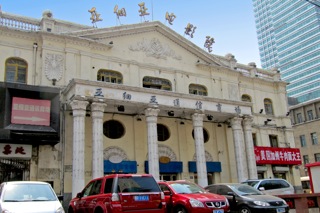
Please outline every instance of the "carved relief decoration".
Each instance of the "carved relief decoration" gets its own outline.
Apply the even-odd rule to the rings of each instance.
[[[45,59],[45,74],[48,80],[52,81],[54,78],[57,82],[58,81],[62,78],[63,69],[63,65],[64,59],[62,55],[54,54],[46,54]]]
[[[108,160],[116,158],[123,161],[124,160],[129,160],[127,155],[126,155],[125,151],[120,148],[115,146],[113,146],[106,148],[103,152],[104,160]]]
[[[205,151],[205,158],[207,162],[212,162],[213,160],[213,158],[209,152]],[[196,161],[196,152],[193,157],[193,161]]]
[[[170,158],[170,161],[177,161],[177,159],[176,155],[173,150],[169,147],[164,145],[159,145],[158,148],[159,157],[165,156],[166,157]]]
[[[177,60],[181,60],[181,56],[177,56],[174,50],[173,50],[168,46],[170,45],[161,44],[161,43],[158,39],[154,38],[150,40],[144,39],[140,42],[138,42],[136,43],[138,44],[129,46],[129,49],[132,51],[140,51],[145,52],[145,54],[149,57],[153,57],[159,59],[167,59],[167,57],[170,57]]]

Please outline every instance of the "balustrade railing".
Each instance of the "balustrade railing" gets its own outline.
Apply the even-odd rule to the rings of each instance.
[[[17,29],[29,31],[39,31],[40,29],[40,20],[36,19],[29,18],[21,16],[13,15],[3,12],[0,11],[0,25],[3,26],[4,26]]]

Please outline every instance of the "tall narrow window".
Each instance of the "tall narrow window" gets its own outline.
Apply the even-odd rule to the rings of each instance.
[[[102,81],[111,83],[122,84],[123,80],[122,74],[118,72],[109,70],[99,70],[97,74],[97,79],[98,81]]]
[[[301,113],[297,113],[297,123],[302,123],[303,122],[302,115]]]
[[[320,162],[320,153],[316,153],[314,154],[315,162]]]
[[[301,147],[306,147],[306,144],[305,135],[300,135],[300,141]]]
[[[205,86],[196,84],[190,84],[189,87],[189,94],[190,94],[198,95],[207,96],[207,90]]]
[[[278,140],[277,135],[269,135],[269,138],[271,147],[278,147]]]
[[[6,64],[5,71],[6,69],[5,77],[5,81],[7,82],[26,83],[27,75],[27,63],[23,60],[16,58],[10,58],[6,60]]]
[[[256,133],[252,133],[252,138],[254,146],[258,146],[257,145]]]
[[[251,102],[251,97],[248,95],[242,95],[241,100],[245,102]],[[251,108],[251,113],[252,111],[252,106]]]
[[[313,145],[317,145],[318,143],[317,135],[316,132],[312,132],[314,133],[311,133],[311,137],[312,143]]]
[[[307,113],[309,122],[310,121],[314,119],[313,116],[313,111],[312,110],[308,110]]]
[[[303,162],[304,164],[308,164],[309,163],[309,159],[308,155],[303,155]]]
[[[273,108],[272,101],[269,99],[264,99],[264,103],[265,111],[267,115],[271,115],[275,114],[273,112]]]
[[[165,79],[152,77],[147,76],[143,78],[143,87],[148,88],[158,89],[162,90],[166,90],[171,91],[172,89],[171,82],[169,80]]]

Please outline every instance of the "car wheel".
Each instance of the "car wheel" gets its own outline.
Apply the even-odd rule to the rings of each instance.
[[[246,206],[242,206],[241,208],[240,206],[239,213],[251,213],[251,210]]]
[[[174,213],[187,213],[187,211],[183,206],[179,206],[175,208]]]

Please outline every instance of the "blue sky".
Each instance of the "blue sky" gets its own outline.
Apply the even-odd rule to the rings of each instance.
[[[205,37],[208,36],[215,38],[215,42],[212,46],[212,53],[223,56],[229,53],[233,54],[239,63],[247,64],[254,61],[260,68],[260,61],[257,38],[254,19],[252,0],[197,0],[199,1],[184,0],[87,0],[0,0],[1,8],[4,12],[26,16],[40,19],[44,10],[50,10],[53,14],[54,18],[91,26],[92,24],[90,19],[91,14],[87,11],[96,6],[96,11],[100,14],[103,20],[97,23],[98,28],[117,26],[121,24],[127,24],[140,23],[144,21],[159,21],[163,23],[198,46],[204,48]],[[184,34],[185,28],[189,22],[197,27],[193,39]],[[139,3],[144,2],[150,14],[143,19],[139,15]],[[116,4],[119,9],[125,8],[127,15],[124,17],[120,17],[120,23],[113,11]],[[171,26],[165,19],[166,12],[175,13],[176,17]]]

